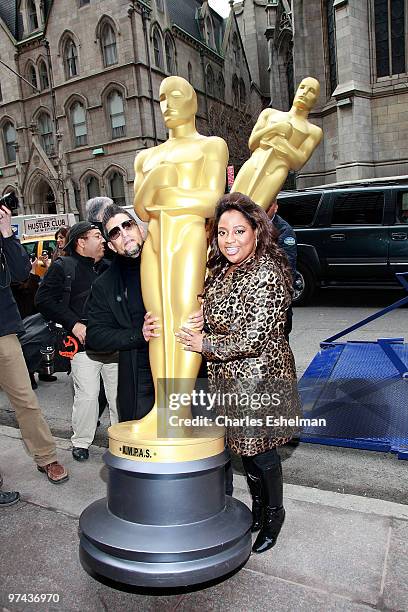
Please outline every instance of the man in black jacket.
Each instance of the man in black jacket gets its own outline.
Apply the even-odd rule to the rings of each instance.
[[[24,443],[37,465],[38,470],[46,474],[50,482],[57,484],[68,480],[68,474],[65,468],[57,462],[55,441],[43,416],[36,396],[32,389],[22,350],[16,335],[25,331],[9,283],[24,281],[28,276],[31,267],[28,255],[14,235],[11,226],[11,212],[2,205],[0,211],[0,382],[0,386],[6,393],[14,409]],[[18,492],[0,493],[0,507],[18,501]]]
[[[87,333],[87,304],[92,284],[96,279],[100,271],[98,264],[103,258],[105,241],[99,229],[86,220],[76,224],[71,228],[65,250],[71,253],[69,257],[57,259],[50,268],[39,287],[36,297],[36,306],[44,317],[62,325],[66,331],[73,335],[77,341],[78,349],[71,362],[71,368],[74,385],[74,397],[72,419],[73,435],[71,439],[73,445],[72,454],[76,461],[86,461],[89,457],[89,449],[94,437],[98,419],[98,398],[101,374],[103,379],[108,400],[111,423],[117,422],[116,400],[117,396],[117,374],[118,368],[114,358],[110,360],[87,355],[85,351],[85,340]],[[72,270],[70,283],[67,285],[67,263]]]
[[[141,230],[132,215],[119,206],[111,205],[105,211],[103,223],[109,248],[116,254],[110,266],[93,284],[88,309],[87,348],[102,352],[119,351],[118,415],[120,421],[140,419],[150,411],[154,402],[154,391],[149,362],[148,345],[142,334],[145,311],[141,294],[140,271],[140,254],[143,242]]]

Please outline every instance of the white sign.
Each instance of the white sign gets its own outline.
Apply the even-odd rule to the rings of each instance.
[[[50,234],[54,234],[60,227],[65,226],[69,226],[68,214],[62,214],[60,215],[52,215],[54,216],[26,219],[24,221],[24,235]]]

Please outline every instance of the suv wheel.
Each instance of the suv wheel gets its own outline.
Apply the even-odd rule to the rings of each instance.
[[[299,263],[297,267],[296,275],[294,284],[293,305],[305,305],[310,302],[316,287],[316,281],[314,275],[309,268],[300,263]]]

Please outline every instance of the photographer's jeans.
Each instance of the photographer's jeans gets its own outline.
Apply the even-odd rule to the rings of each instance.
[[[55,443],[48,425],[43,416],[36,396],[31,387],[31,383],[19,340],[15,334],[0,337],[0,386],[7,395],[16,415],[23,441],[28,451],[38,466],[44,466],[57,460]]]
[[[118,363],[112,363],[106,364],[90,358],[85,352],[78,352],[73,358],[71,364],[71,370],[74,386],[74,397],[72,417],[72,423],[73,435],[71,439],[73,447],[88,449],[94,438],[97,425],[99,410],[98,400],[100,385],[100,375],[102,377],[108,402],[111,424],[118,423],[117,402],[118,372]]]

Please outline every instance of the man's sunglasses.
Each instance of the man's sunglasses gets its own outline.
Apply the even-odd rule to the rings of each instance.
[[[118,239],[121,234],[121,229],[126,230],[126,231],[131,229],[132,228],[137,225],[136,221],[131,219],[127,219],[129,220],[124,221],[111,229],[108,233],[108,239],[112,241]]]

